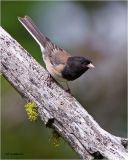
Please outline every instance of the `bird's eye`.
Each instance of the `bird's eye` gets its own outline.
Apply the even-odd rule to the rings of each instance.
[[[86,67],[87,65],[87,63],[85,62],[81,64],[83,65],[81,66]]]

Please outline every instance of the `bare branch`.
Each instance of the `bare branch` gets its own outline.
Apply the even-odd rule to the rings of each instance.
[[[37,104],[39,113],[42,120],[47,126],[50,126],[56,130],[70,145],[79,155],[83,159],[87,159],[87,160],[96,158],[98,159],[107,158],[113,160],[119,160],[128,159],[128,150],[127,152],[128,139],[126,139],[114,136],[102,129],[97,123],[80,104],[76,99],[66,92],[61,88],[54,82],[49,86],[47,79],[48,75],[47,71],[32,58],[31,55],[24,50],[6,31],[0,28],[0,50],[1,62],[2,68],[1,66],[1,71],[6,78],[18,91],[22,95],[28,99],[36,103]]]

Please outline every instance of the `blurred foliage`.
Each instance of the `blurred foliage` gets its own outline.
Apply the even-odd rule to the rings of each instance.
[[[111,133],[120,136],[126,136],[127,130],[126,122],[127,122],[127,84],[126,77],[127,73],[126,66],[127,61],[126,38],[126,18],[126,2],[102,1],[61,2],[31,1],[1,1],[1,26],[7,31],[40,63],[44,65],[41,56],[41,52],[39,47],[34,40],[18,21],[16,17],[21,16],[28,15],[32,17],[43,33],[59,45],[67,49],[75,54],[79,53],[81,55],[91,58],[97,68],[88,72],[77,80],[70,83],[71,92],[98,122],[102,127]],[[2,158],[7,159],[38,159],[63,159],[74,159],[79,157],[76,154],[68,145],[64,140],[60,140],[60,147],[54,147],[52,143],[49,140],[52,134],[52,130],[45,127],[41,120],[37,120],[36,123],[31,123],[27,118],[24,107],[25,103],[26,103],[2,75],[1,80],[2,85],[1,88],[1,107],[2,105],[1,114],[2,121],[1,134],[2,137],[1,142],[1,150]]]

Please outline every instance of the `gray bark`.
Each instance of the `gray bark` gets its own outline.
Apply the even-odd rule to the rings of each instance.
[[[42,120],[46,125],[55,129],[70,145],[78,154],[82,159],[86,159],[88,160],[96,158],[105,158],[113,160],[128,160],[128,153],[127,148],[128,140],[113,135],[102,129],[98,124],[92,117],[81,105],[73,96],[66,92],[59,86],[53,81],[50,86],[47,77],[48,79],[48,72],[22,47],[21,47],[19,43],[10,36],[4,29],[0,28],[0,45],[1,67],[1,72],[5,77],[21,95],[32,101],[36,103],[38,107],[38,111]]]

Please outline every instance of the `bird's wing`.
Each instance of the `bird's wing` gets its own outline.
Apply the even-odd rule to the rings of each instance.
[[[60,64],[65,65],[67,61],[68,58],[72,56],[71,55],[67,53],[67,52],[63,50],[64,51],[60,50],[55,50],[54,52],[54,50],[49,54],[49,58],[51,63],[52,64],[56,66]]]

